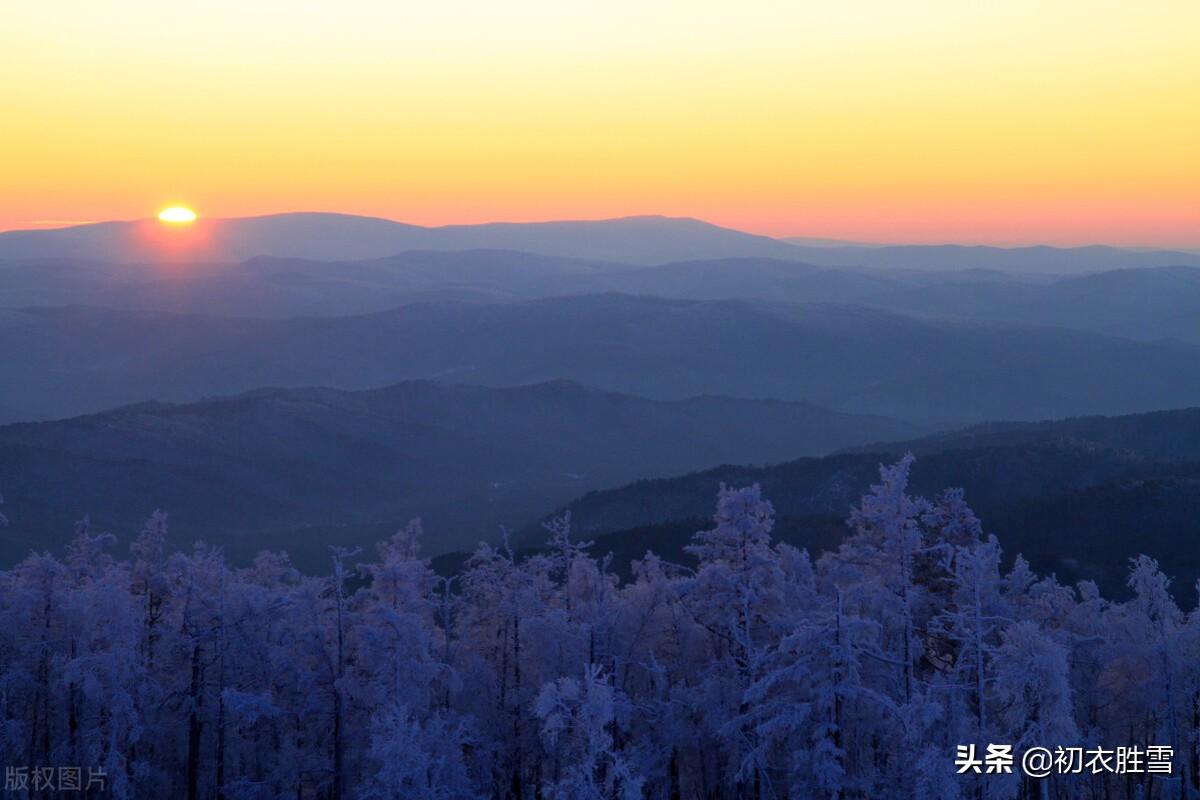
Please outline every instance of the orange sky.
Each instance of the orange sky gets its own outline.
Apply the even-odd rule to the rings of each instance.
[[[206,216],[236,216],[294,210],[327,210],[378,215],[421,224],[660,214],[693,216],[762,233],[884,241],[1106,243],[1200,248],[1200,4],[1190,0],[1050,0],[802,3],[750,0],[734,3],[611,0],[605,3],[469,0],[432,5],[362,0],[219,0],[174,4],[141,0],[50,0],[7,7],[0,32],[0,229],[152,215],[164,204],[184,201]]]

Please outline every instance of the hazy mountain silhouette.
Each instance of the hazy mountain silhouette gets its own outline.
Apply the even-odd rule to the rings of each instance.
[[[35,410],[43,418],[89,412],[146,399],[180,401],[249,390],[261,385],[367,388],[416,377],[500,386],[567,378],[609,390],[662,399],[676,399],[705,393],[807,401],[840,410],[945,425],[1000,419],[1034,419],[1098,413],[1127,413],[1186,406],[1200,402],[1200,347],[1140,342],[1069,330],[1021,325],[923,320],[873,309],[829,304],[787,304],[756,301],[696,301],[604,294],[494,304],[427,302],[369,315],[268,320],[127,312],[81,307],[0,311],[0,332],[7,346],[0,356],[0,405]]]
[[[408,250],[508,249],[544,255],[635,264],[656,264],[675,260],[745,256],[799,257],[791,245],[766,237],[749,234],[692,219],[650,216],[591,221],[564,221],[423,227],[376,218],[326,213],[298,213],[255,217],[201,220],[186,228],[170,229],[155,220],[111,222],[60,229],[0,233],[0,260],[69,259],[116,262],[206,261],[240,261],[261,255],[334,260],[381,258]]]
[[[156,505],[168,509],[183,541],[199,538],[226,545],[244,556],[270,544],[324,558],[325,539],[281,541],[269,532],[315,525],[396,526],[418,513],[427,519],[432,552],[470,545],[495,535],[499,524],[518,525],[589,488],[617,485],[637,477],[678,473],[727,462],[769,462],[829,450],[872,439],[911,436],[914,427],[887,419],[840,414],[806,404],[705,397],[662,403],[557,381],[506,389],[410,382],[370,391],[348,392],[326,389],[267,390],[185,405],[147,403],[63,421],[0,426],[0,480],[13,528],[5,532],[3,554],[10,559],[69,537],[72,521],[89,512],[96,524],[128,533]]]
[[[1072,248],[1038,247],[1006,248],[947,245],[927,246],[840,246],[826,239],[810,245],[746,233],[693,219],[647,216],[589,221],[562,221],[421,227],[379,218],[327,213],[293,213],[254,217],[200,220],[187,228],[169,229],[155,219],[91,224],[59,229],[0,232],[0,261],[60,259],[134,263],[241,261],[261,255],[328,260],[380,259],[407,250],[505,249],[558,257],[646,265],[688,260],[761,257],[803,261],[824,266],[928,270],[986,269],[1035,273],[1079,273],[1146,266],[1200,266],[1200,253],[1130,250],[1098,246]]]
[[[1075,328],[1145,340],[1173,338],[1200,344],[1200,267],[1152,267],[1116,270],[1079,276],[1032,276],[978,269],[946,272],[825,267],[773,259],[725,259],[675,263],[619,273],[598,272],[573,281],[612,290],[677,298],[709,300],[736,297],[798,302],[834,302],[869,306],[902,313],[933,317],[1000,321]]]
[[[881,247],[887,245],[824,237],[813,237],[788,236],[779,238],[782,242],[802,247],[806,246],[815,247],[851,247],[868,248]]]
[[[1039,246],[1006,248],[985,246],[933,245],[850,246],[842,247],[797,245],[795,258],[814,264],[835,267],[862,267],[921,270],[951,270],[980,269],[1027,273],[1077,274],[1127,268],[1173,266],[1200,266],[1200,253],[1164,250],[1135,250],[1096,245],[1079,247],[1063,247]]]
[[[409,251],[380,259],[335,262],[262,256],[235,263],[195,263],[184,266],[156,264],[104,264],[66,260],[16,263],[0,266],[0,307],[91,305],[133,310],[280,318],[304,315],[358,314],[385,310],[419,300],[501,301],[587,291],[592,276],[629,270],[628,265],[594,262],[501,250],[431,251]]]
[[[921,285],[896,286],[861,295],[856,301],[905,313],[968,319],[987,319],[1075,328],[1145,340],[1174,339],[1200,344],[1200,267],[1158,267],[1120,270],[1044,281],[997,280],[994,276],[976,273],[975,278],[952,281],[923,280]]]
[[[369,313],[419,301],[497,302],[586,293],[617,292],[699,300],[739,298],[806,303],[835,302],[930,317],[1004,321],[1075,328],[1145,340],[1174,339],[1200,344],[1200,267],[1171,267],[1124,269],[1079,276],[1017,274],[978,269],[954,271],[826,267],[779,259],[735,258],[677,262],[648,267],[538,255],[508,250],[429,251],[409,251],[380,259],[335,262],[290,258],[259,257],[236,263],[187,264],[104,264],[65,260],[12,263],[0,266],[0,307],[85,304],[137,310],[169,311],[207,315],[273,317]]]

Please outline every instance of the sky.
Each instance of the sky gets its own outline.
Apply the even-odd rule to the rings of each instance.
[[[43,0],[6,5],[0,36],[0,230],[152,216],[165,204],[185,203],[207,218],[307,210],[369,214],[420,224],[603,218],[639,214],[690,216],[759,233],[888,242],[1037,243],[1200,247],[1200,4],[1192,0],[1078,0],[790,2],[455,0],[433,4],[392,0],[175,0]]]

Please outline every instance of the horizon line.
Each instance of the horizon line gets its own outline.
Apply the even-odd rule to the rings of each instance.
[[[926,240],[918,241],[883,241],[863,239],[847,239],[842,236],[816,233],[790,233],[779,235],[763,233],[713,222],[698,216],[646,213],[598,217],[577,217],[524,220],[499,219],[480,222],[455,222],[436,225],[427,225],[379,215],[327,210],[296,210],[234,216],[200,216],[198,221],[222,222],[293,216],[336,216],[375,220],[429,230],[478,227],[493,225],[533,225],[613,222],[643,219],[655,219],[697,222],[717,228],[776,241],[793,246],[827,247],[831,249],[855,247],[879,248],[888,247],[944,247],[987,248],[1011,250],[1041,247],[1063,250],[1103,247],[1129,251],[1171,251],[1192,254],[1200,253],[1200,243],[1178,246],[1146,243],[1138,244],[1113,244],[1100,241],[1072,244],[1055,244],[1040,240],[1030,240],[1018,243],[989,241]],[[35,226],[0,229],[0,236],[16,233],[40,233],[104,225],[136,224],[155,221],[156,217],[150,216],[127,219],[75,220],[43,219],[22,221],[24,225]],[[803,240],[812,241],[806,246]]]

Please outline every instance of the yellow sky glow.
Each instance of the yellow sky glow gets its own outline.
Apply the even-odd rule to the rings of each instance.
[[[422,224],[601,217],[648,213],[693,216],[764,233],[885,241],[1108,243],[1200,248],[1200,4],[1190,0],[1048,0],[803,3],[748,0],[736,3],[611,0],[607,3],[469,0],[440,4],[360,0],[215,0],[189,4],[125,0],[12,3],[0,28],[0,230],[46,222],[150,217],[170,198],[183,197],[208,218],[315,209],[371,214]]]

